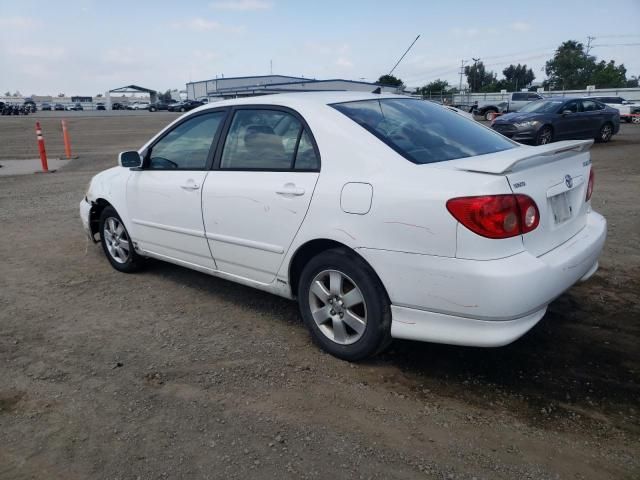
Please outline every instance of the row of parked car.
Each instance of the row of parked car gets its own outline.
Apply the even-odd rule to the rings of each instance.
[[[159,101],[153,103],[145,102],[135,102],[131,104],[125,104],[116,102],[112,104],[112,110],[147,110],[151,112],[161,111],[182,112],[189,111],[205,104],[206,102],[191,100],[184,100],[180,101],[169,102]]]

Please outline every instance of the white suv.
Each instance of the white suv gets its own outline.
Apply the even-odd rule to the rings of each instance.
[[[638,102],[627,101],[621,97],[586,97],[589,98],[594,99],[606,104],[608,106],[615,108],[619,111],[621,120],[624,120],[629,123],[640,124],[640,103]]]

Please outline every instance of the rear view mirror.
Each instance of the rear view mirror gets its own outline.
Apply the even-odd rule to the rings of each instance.
[[[142,159],[137,151],[126,151],[120,153],[118,158],[118,162],[120,166],[127,168],[138,168],[142,166]]]

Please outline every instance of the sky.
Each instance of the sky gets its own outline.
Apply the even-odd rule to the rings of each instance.
[[[592,54],[602,59],[625,63],[627,76],[640,75],[640,0],[591,0],[518,2],[514,1],[481,1],[434,2],[406,0],[402,2],[251,0],[162,1],[34,0],[0,0],[0,93],[19,90],[24,95],[95,95],[130,83],[157,90],[184,89],[187,82],[212,78],[269,74],[272,62],[273,73],[312,78],[339,78],[373,81],[389,71],[417,35],[422,36],[393,73],[413,88],[439,78],[458,86],[461,60],[481,59],[489,69],[499,72],[511,63],[524,63],[533,68],[537,80],[544,80],[543,65],[560,43],[571,38],[586,43],[588,36],[594,36]]]

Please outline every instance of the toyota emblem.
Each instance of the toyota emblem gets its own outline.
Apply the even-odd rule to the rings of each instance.
[[[565,183],[568,188],[572,188],[573,184],[573,180],[571,176],[569,175],[565,175]]]

